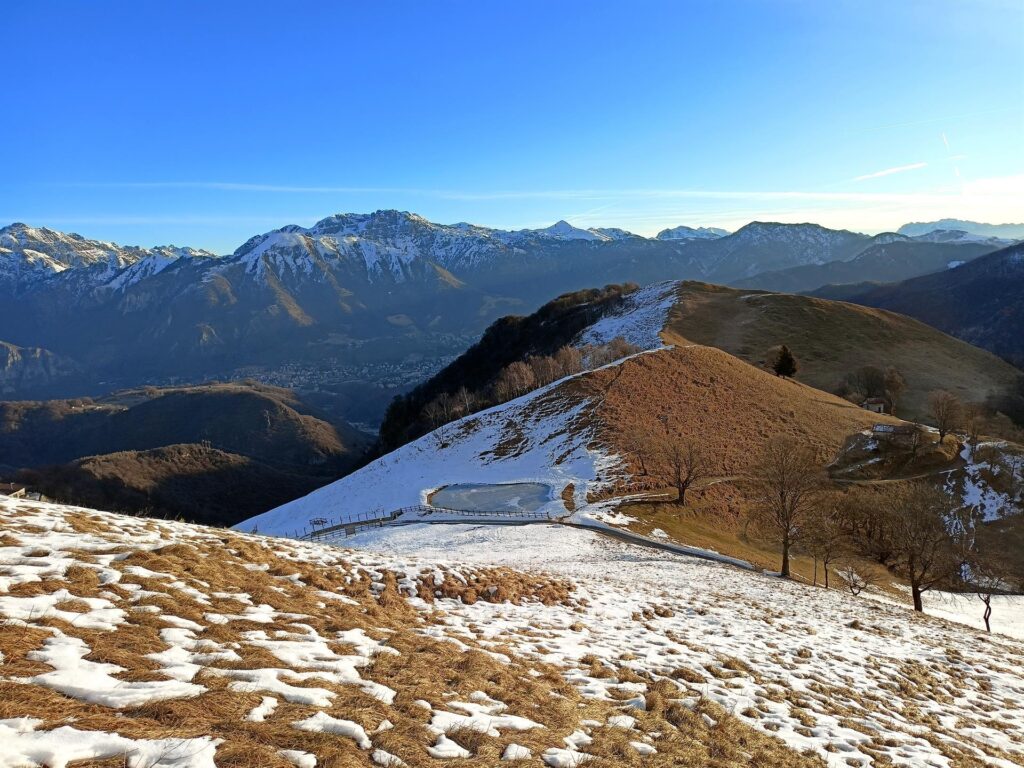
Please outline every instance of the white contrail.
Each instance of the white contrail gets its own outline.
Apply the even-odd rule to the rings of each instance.
[[[925,161],[911,164],[890,168],[856,177],[852,180],[857,181],[862,181],[886,176],[918,169],[926,167],[928,165]]]

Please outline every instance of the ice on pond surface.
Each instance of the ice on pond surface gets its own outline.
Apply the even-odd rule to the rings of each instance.
[[[551,488],[547,484],[532,482],[517,483],[485,484],[455,484],[443,487],[433,495],[431,502],[434,506],[463,511],[495,512],[500,511],[514,511],[531,512],[539,509],[551,500]]]

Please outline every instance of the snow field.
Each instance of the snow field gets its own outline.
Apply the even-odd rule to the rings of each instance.
[[[584,696],[642,709],[649,679],[671,678],[680,686],[680,699],[694,706],[709,699],[756,729],[779,738],[798,751],[810,750],[832,766],[873,765],[877,754],[904,766],[947,766],[967,757],[1000,767],[1024,763],[1024,644],[1000,635],[986,636],[939,619],[914,615],[907,608],[810,587],[714,563],[654,553],[564,527],[422,526],[379,530],[349,539],[349,544],[392,554],[540,567],[572,579],[584,607],[571,610],[559,605],[445,605],[444,631],[485,644],[491,642],[564,668],[564,675]],[[572,764],[567,756],[553,754],[551,765]]]
[[[420,766],[435,760],[465,760],[476,766],[520,758],[527,752],[550,766],[584,759],[577,744],[596,750],[622,747],[639,756],[654,738],[639,729],[625,741],[607,721],[619,710],[615,702],[586,702],[557,670],[534,661],[526,663],[488,640],[484,648],[461,628],[447,629],[432,606],[511,600],[575,606],[568,582],[488,567],[359,552],[18,500],[0,500],[0,574],[5,578],[0,626],[0,767],[34,765],[61,766],[74,761],[114,759],[139,768],[208,768],[224,749],[252,750],[266,764]]]

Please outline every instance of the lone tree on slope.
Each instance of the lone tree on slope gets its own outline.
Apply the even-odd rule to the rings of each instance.
[[[821,499],[825,486],[825,476],[813,450],[789,436],[776,436],[766,445],[754,464],[746,482],[753,505],[751,513],[756,526],[780,542],[782,552],[780,576],[790,578],[790,550],[807,532],[807,523]]]
[[[664,461],[668,469],[669,481],[677,490],[679,504],[685,506],[686,494],[690,487],[707,476],[708,463],[704,452],[700,445],[691,440],[685,440],[681,442],[670,442],[664,447],[662,452]]]
[[[885,395],[889,402],[890,413],[895,416],[898,403],[907,386],[906,382],[900,371],[894,367],[889,367],[885,372],[884,377]]]
[[[962,558],[958,554],[957,532],[951,529],[950,521],[954,520],[959,508],[956,498],[924,481],[915,481],[907,486],[887,493],[887,523],[892,551],[892,563],[909,579],[914,611],[923,612],[922,595],[925,591],[954,581],[962,565]]]
[[[939,439],[940,445],[944,440],[945,436],[959,425],[963,409],[961,401],[948,391],[939,390],[929,393],[929,411],[939,432]]]
[[[787,345],[783,345],[780,349],[772,368],[778,377],[789,378],[795,375],[799,367],[798,362]]]

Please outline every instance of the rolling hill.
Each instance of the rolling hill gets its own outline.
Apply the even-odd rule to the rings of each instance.
[[[921,322],[893,312],[811,297],[746,291],[697,283],[683,283],[666,327],[666,338],[714,346],[756,365],[763,365],[780,344],[787,344],[801,361],[797,380],[829,392],[849,373],[862,366],[897,367],[908,383],[898,413],[908,418],[927,420],[926,403],[929,391],[945,388],[967,402],[983,402],[991,395],[997,396],[1014,390],[1022,373],[990,353],[942,333]]]
[[[908,385],[899,405],[900,416],[927,420],[927,394],[936,389],[948,389],[967,402],[982,402],[1017,392],[1022,376],[1019,371],[990,354],[901,315],[840,302],[802,296],[740,290],[694,282],[668,282],[633,291],[632,286],[604,288],[609,299],[602,305],[594,302],[591,293],[566,294],[527,318],[511,318],[493,325],[476,346],[393,405],[380,431],[386,448],[431,429],[422,412],[427,402],[443,393],[452,394],[461,385],[487,388],[503,366],[532,355],[550,355],[561,344],[603,344],[618,336],[645,349],[661,344],[659,336],[682,347],[697,344],[720,349],[763,370],[782,343],[791,347],[801,363],[795,380],[825,392],[834,391],[847,375],[866,365],[899,368]]]
[[[988,350],[1020,366],[1024,366],[1024,246],[1014,245],[946,271],[914,278],[892,285],[831,286],[822,290],[830,296],[906,314],[965,341]]]
[[[348,425],[327,419],[286,390],[258,385],[214,384],[194,387],[124,391],[100,400],[18,401],[0,403],[0,466],[48,496],[117,509],[183,517],[206,522],[231,523],[320,486],[359,463],[369,443],[368,437]]]

